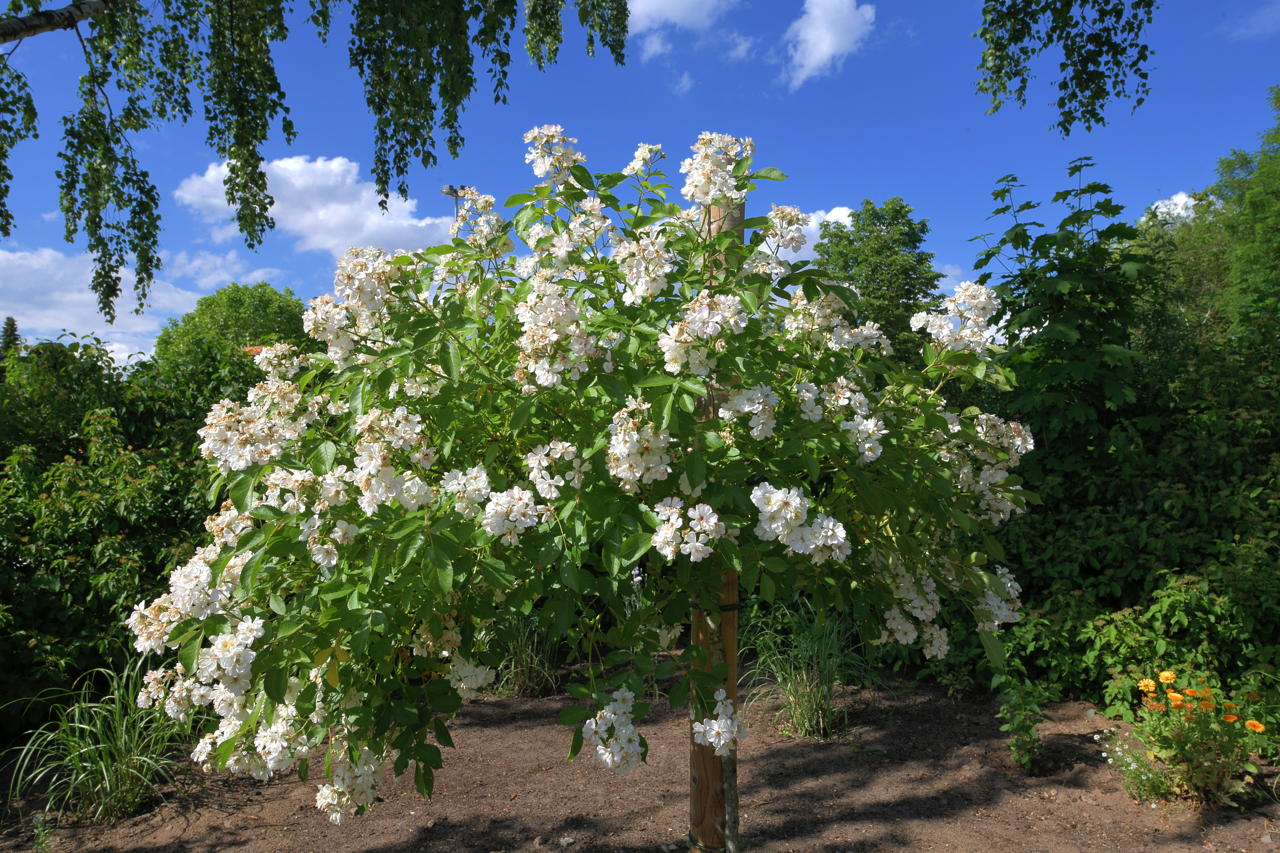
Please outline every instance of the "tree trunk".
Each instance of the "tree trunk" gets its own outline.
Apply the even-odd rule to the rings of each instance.
[[[40,11],[27,16],[0,19],[0,44],[15,41],[50,31],[75,27],[79,22],[95,17],[107,9],[107,0],[85,0],[59,9]]]

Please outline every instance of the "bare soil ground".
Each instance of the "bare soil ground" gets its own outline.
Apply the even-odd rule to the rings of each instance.
[[[890,684],[878,689],[851,690],[842,696],[851,726],[845,737],[822,743],[787,737],[774,726],[775,707],[765,698],[747,708],[754,729],[739,754],[744,847],[753,851],[1263,851],[1280,853],[1280,803],[1267,799],[1244,811],[1209,810],[1185,803],[1141,805],[1128,798],[1092,736],[1110,724],[1082,702],[1056,705],[1039,729],[1049,751],[1043,776],[1027,776],[1012,764],[989,698],[950,697],[926,687]],[[655,851],[680,849],[687,824],[687,719],[663,709],[639,726],[650,743],[649,764],[625,779],[606,772],[588,754],[566,763],[569,732],[552,721],[567,699],[488,699],[465,707],[454,727],[456,749],[447,751],[432,800],[417,796],[409,777],[384,781],[380,801],[365,815],[334,827],[314,807],[315,784],[291,778],[264,784],[221,776],[207,777],[186,801],[176,797],[146,813],[108,827],[60,826],[54,833],[55,851],[170,851],[176,853],[326,851],[490,853],[494,851]],[[31,837],[12,825],[0,836],[0,850],[29,849]]]

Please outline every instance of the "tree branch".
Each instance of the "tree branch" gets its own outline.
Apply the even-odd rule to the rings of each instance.
[[[55,30],[72,28],[80,22],[101,14],[107,7],[107,0],[86,0],[58,9],[38,12],[22,17],[0,19],[0,44],[21,40],[27,37]]]

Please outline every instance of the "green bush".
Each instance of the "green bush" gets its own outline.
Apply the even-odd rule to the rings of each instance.
[[[163,452],[135,450],[126,445],[117,419],[108,410],[87,413],[78,432],[84,443],[84,454],[44,466],[31,446],[20,447],[0,465],[0,630],[9,637],[8,664],[0,672],[0,702],[38,695],[48,688],[66,685],[94,667],[119,665],[128,659],[128,636],[122,625],[134,604],[162,589],[167,570],[190,552],[189,542],[204,509],[194,465]],[[44,702],[10,706],[0,722],[0,734],[9,736],[39,720]]]

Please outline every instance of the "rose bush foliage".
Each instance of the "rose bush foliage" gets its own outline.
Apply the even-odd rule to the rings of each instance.
[[[258,357],[269,375],[244,402],[215,405],[202,432],[204,453],[218,468],[212,492],[226,498],[207,524],[212,540],[172,576],[170,592],[137,608],[130,620],[139,652],[177,651],[171,665],[151,672],[140,700],[180,717],[210,704],[222,722],[196,748],[197,760],[265,777],[296,766],[305,777],[307,749],[329,744],[317,804],[336,821],[372,802],[375,773],[387,759],[429,793],[451,715],[492,676],[491,635],[537,607],[577,646],[584,681],[576,695],[608,703],[597,716],[581,707],[561,715],[606,765],[625,773],[645,756],[632,695],[646,675],[666,679],[674,706],[689,700],[703,740],[723,752],[741,732],[722,688],[726,669],[693,647],[655,669],[653,654],[696,607],[713,614],[726,572],[737,571],[744,597],[800,590],[854,615],[872,640],[921,643],[930,656],[946,654],[947,634],[932,623],[945,595],[970,605],[985,635],[1017,616],[1017,587],[1009,573],[968,548],[1026,500],[1011,470],[1032,442],[1021,426],[972,409],[951,412],[943,395],[948,384],[1006,386],[985,321],[997,308],[987,289],[963,284],[942,313],[914,318],[933,343],[899,362],[877,326],[851,315],[852,292],[815,270],[779,257],[803,244],[804,215],[784,206],[737,224],[728,218],[758,182],[783,176],[754,166],[751,140],[704,133],[682,165],[684,208],[665,179],[661,147],[643,144],[622,171],[593,175],[560,127],[531,130],[528,160],[543,183],[507,201],[515,216],[502,219],[491,197],[467,191],[452,244],[409,255],[354,249],[339,264],[334,294],[313,301],[304,322],[328,352],[308,357],[276,345]]]

